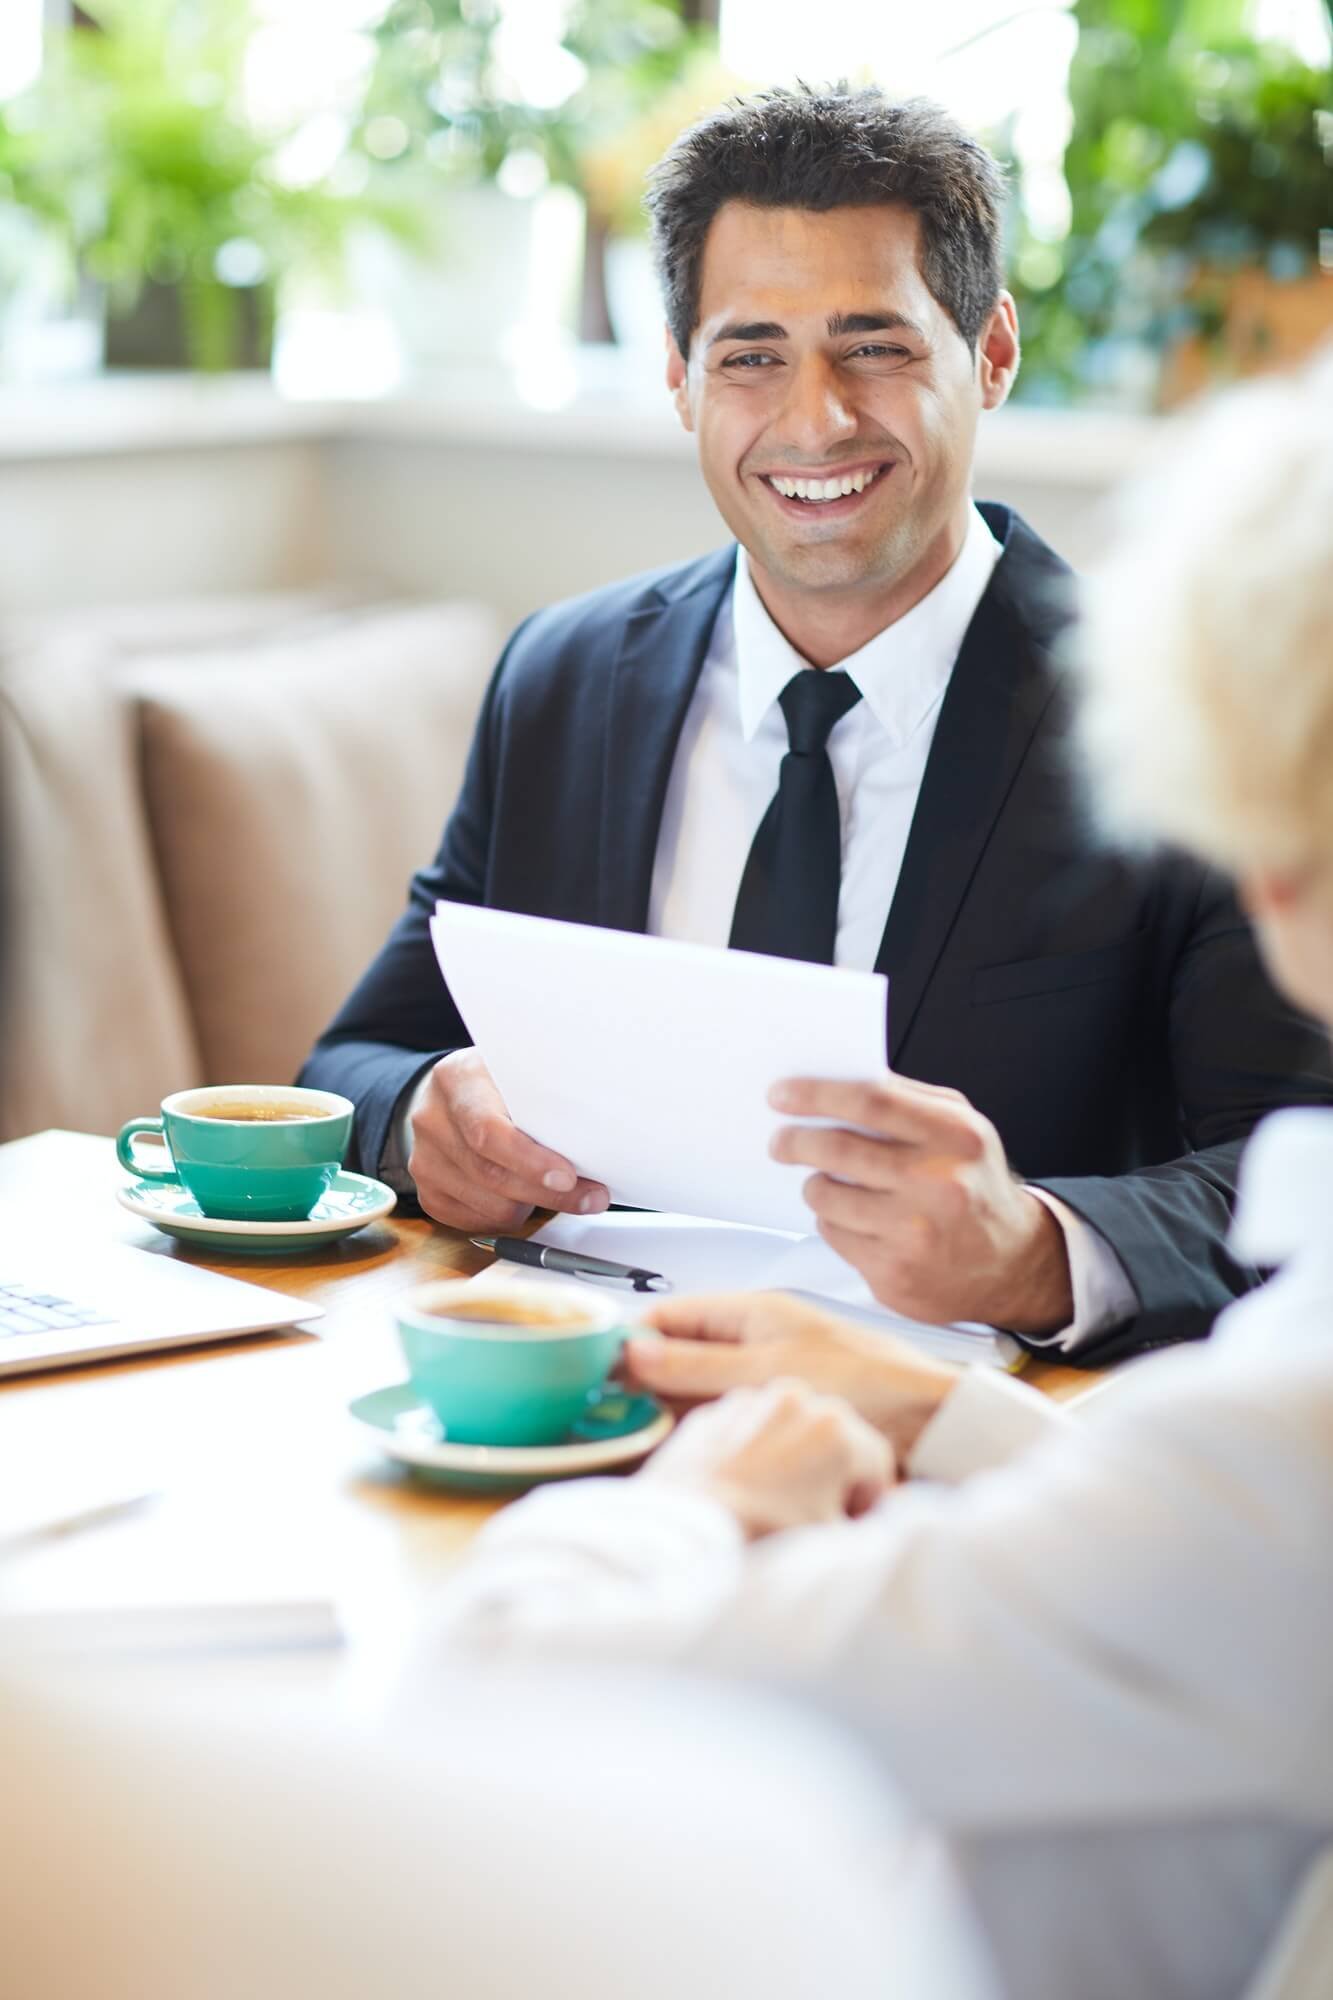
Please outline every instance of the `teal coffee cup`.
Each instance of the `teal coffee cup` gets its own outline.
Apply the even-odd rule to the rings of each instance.
[[[448,1442],[504,1446],[550,1445],[563,1441],[600,1393],[628,1330],[616,1305],[558,1285],[495,1282],[484,1287],[461,1280],[432,1282],[407,1295],[396,1310],[396,1325],[414,1391],[432,1410]]]
[[[186,1090],[163,1099],[160,1118],[137,1118],[123,1125],[115,1143],[120,1165],[144,1181],[182,1185],[208,1217],[235,1221],[292,1222],[307,1219],[337,1176],[351,1136],[355,1108],[348,1099],[330,1092],[275,1085],[237,1085]],[[161,1134],[171,1159],[169,1168],[146,1164],[135,1148],[136,1136],[145,1133]]]

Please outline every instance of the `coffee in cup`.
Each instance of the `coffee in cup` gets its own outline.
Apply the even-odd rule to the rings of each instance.
[[[469,1286],[462,1295],[435,1308],[425,1307],[428,1316],[463,1322],[470,1325],[547,1327],[584,1330],[599,1323],[590,1319],[583,1302],[573,1303],[560,1296],[552,1298],[548,1288],[534,1284],[523,1286],[516,1285],[505,1290],[474,1292]]]
[[[115,1142],[120,1165],[145,1181],[182,1185],[208,1217],[235,1221],[290,1222],[305,1220],[327,1191],[341,1167],[351,1134],[355,1109],[349,1100],[334,1093],[277,1085],[213,1086],[179,1092],[163,1100],[160,1117],[135,1119],[123,1126]],[[162,1136],[173,1164],[166,1169],[146,1164],[135,1152],[135,1138],[143,1132]]]
[[[602,1389],[629,1329],[616,1305],[555,1284],[445,1279],[409,1292],[396,1311],[396,1325],[414,1390],[435,1414],[447,1442],[534,1447],[562,1442]]]
[[[298,1108],[287,1102],[243,1101],[218,1107],[204,1106],[195,1115],[230,1122],[299,1122],[328,1117],[334,1115],[331,1111],[320,1108]]]

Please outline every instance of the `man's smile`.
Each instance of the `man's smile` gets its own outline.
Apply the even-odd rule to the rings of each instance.
[[[864,504],[864,496],[893,470],[893,460],[882,460],[845,468],[830,469],[826,474],[776,469],[758,475],[761,483],[784,513],[794,516],[818,514],[822,517],[841,518],[854,512]]]

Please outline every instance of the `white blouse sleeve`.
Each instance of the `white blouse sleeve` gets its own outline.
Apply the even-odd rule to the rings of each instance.
[[[1275,1365],[1196,1351],[1143,1363],[1076,1421],[1030,1423],[1025,1396],[968,1386],[1028,1426],[1025,1450],[958,1487],[904,1486],[862,1521],[783,1534],[747,1549],[722,1508],[650,1480],[593,1482],[539,1493],[490,1524],[443,1610],[453,1643],[688,1659],[703,1666],[811,1680],[871,1731],[916,1803],[941,1825],[979,1827],[1146,1814],[1163,1804],[1178,1816],[1256,1807],[1320,1810],[1333,1796],[1333,1598],[1333,1342],[1304,1343]],[[923,1455],[950,1445],[956,1471],[963,1445],[939,1432]]]

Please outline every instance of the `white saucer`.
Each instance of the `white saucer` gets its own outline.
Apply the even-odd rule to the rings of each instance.
[[[510,1492],[543,1482],[621,1469],[646,1457],[672,1431],[674,1420],[669,1411],[644,1409],[648,1420],[625,1434],[589,1440],[575,1439],[548,1446],[486,1446],[446,1442],[441,1436],[437,1419],[406,1382],[359,1396],[348,1405],[351,1414],[388,1456],[452,1487],[479,1492]]]
[[[360,1175],[341,1170],[309,1217],[301,1221],[258,1222],[207,1217],[189,1193],[178,1185],[137,1180],[117,1189],[117,1201],[131,1213],[181,1241],[216,1250],[275,1255],[313,1250],[341,1239],[390,1213],[398,1198],[385,1183]]]

